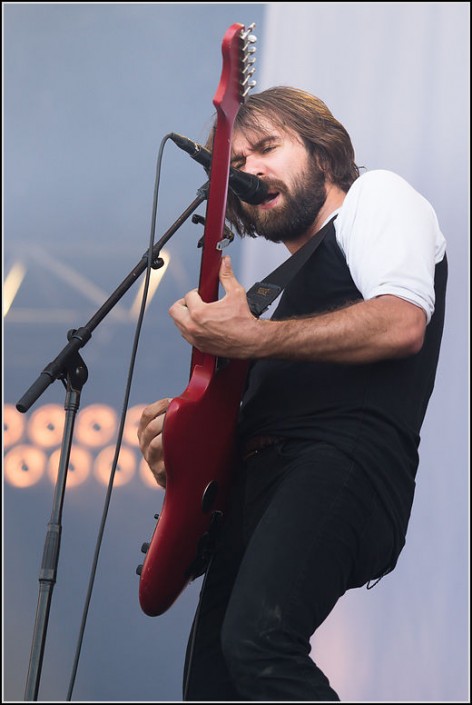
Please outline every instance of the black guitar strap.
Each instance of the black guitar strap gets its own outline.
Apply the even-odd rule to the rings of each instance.
[[[260,282],[256,282],[247,292],[248,303],[252,314],[258,317],[271,305],[294,276],[322,242],[330,227],[337,216],[337,213],[325,226],[302,247]]]

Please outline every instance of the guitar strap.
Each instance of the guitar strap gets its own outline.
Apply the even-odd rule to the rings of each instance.
[[[289,282],[301,268],[308,259],[320,245],[332,224],[337,216],[337,213],[323,228],[302,247],[262,280],[254,284],[247,292],[248,303],[252,314],[258,317],[272,304]]]

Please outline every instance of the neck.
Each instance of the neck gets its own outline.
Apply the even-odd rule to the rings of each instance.
[[[328,219],[333,212],[340,208],[345,198],[346,193],[336,185],[332,184],[331,182],[327,182],[326,187],[326,199],[313,224],[306,232],[296,240],[284,243],[291,254],[293,254],[299,249],[320,230],[323,225]]]

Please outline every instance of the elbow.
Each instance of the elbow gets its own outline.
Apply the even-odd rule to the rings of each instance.
[[[386,342],[392,356],[399,358],[413,356],[420,352],[423,347],[427,323],[427,316],[424,309],[413,303],[397,297],[387,295],[379,298],[381,305],[387,307],[384,311],[385,316],[387,337]]]
[[[418,354],[421,350],[423,346],[424,340],[424,330],[422,334],[413,335],[405,342],[404,349],[404,356],[412,356]]]
[[[402,325],[402,330],[400,339],[401,343],[399,350],[400,356],[405,357],[412,356],[418,354],[423,347],[427,323],[426,320],[426,315],[422,309],[418,309],[418,310],[408,323]]]

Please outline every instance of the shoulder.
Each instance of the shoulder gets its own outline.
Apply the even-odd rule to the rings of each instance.
[[[336,229],[340,244],[346,246],[346,238],[354,237],[357,232],[366,236],[370,233],[377,238],[381,232],[390,233],[391,237],[403,239],[409,233],[426,232],[440,250],[444,250],[445,242],[439,226],[435,211],[431,203],[404,178],[392,171],[379,169],[364,173],[353,183],[346,196],[337,218]]]
[[[434,284],[435,264],[443,259],[446,247],[446,243],[432,205],[417,190],[398,174],[385,170],[375,170],[363,174],[355,181],[348,192],[335,222],[337,242],[344,255],[354,281],[365,299],[385,294],[395,295],[415,303],[425,309],[429,321],[434,309]]]
[[[364,172],[352,185],[347,194],[344,205],[349,206],[351,202],[369,202],[373,206],[380,207],[385,204],[398,202],[398,199],[420,203],[427,207],[432,208],[429,203],[411,184],[398,174],[392,171],[381,169]]]

